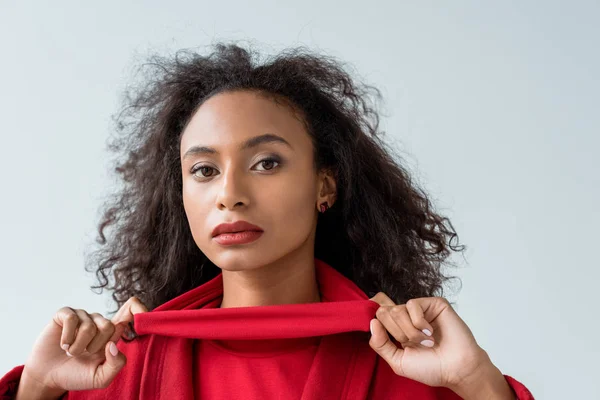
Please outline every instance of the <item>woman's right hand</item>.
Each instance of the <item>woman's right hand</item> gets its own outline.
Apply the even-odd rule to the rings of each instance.
[[[24,368],[23,375],[28,377],[24,381],[32,382],[53,392],[75,390],[87,390],[105,388],[111,383],[117,374],[126,365],[126,356],[120,352],[114,357],[110,352],[110,342],[114,343],[114,350],[116,350],[116,344],[124,332],[129,331],[128,323],[133,320],[133,315],[142,312],[147,312],[147,307],[135,297],[130,297],[110,321],[97,313],[88,314],[85,310],[66,307],[59,309],[52,320],[44,329],[36,341]],[[69,345],[67,354],[65,346]]]

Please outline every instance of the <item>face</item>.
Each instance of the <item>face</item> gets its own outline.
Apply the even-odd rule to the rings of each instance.
[[[223,269],[233,271],[248,270],[272,263],[289,253],[305,248],[313,249],[319,203],[328,200],[331,207],[334,198],[326,192],[331,185],[324,174],[315,172],[313,165],[313,146],[308,132],[289,107],[249,91],[236,91],[217,94],[206,101],[199,107],[182,133],[180,148],[182,171],[184,207],[193,238],[198,247],[214,264]],[[238,221],[244,220],[261,228],[263,232],[256,240],[242,244],[224,244],[213,238],[212,231],[218,224]],[[243,147],[247,141],[264,135],[271,135],[272,140],[256,140]]]

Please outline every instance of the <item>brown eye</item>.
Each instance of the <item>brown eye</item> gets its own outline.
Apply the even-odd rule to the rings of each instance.
[[[261,163],[266,170],[269,170],[273,168],[267,168],[266,169],[265,164],[268,165],[274,165],[272,164],[276,161],[272,160],[263,160],[265,161],[261,161]]]
[[[213,168],[208,166],[199,165],[199,166],[194,167],[191,172],[192,172],[195,176],[197,171],[202,171],[202,176],[205,177],[209,177],[204,174],[205,171],[206,173],[206,170],[213,170]]]
[[[257,163],[256,165],[264,165],[262,166],[266,168],[264,170],[270,171],[274,169],[280,165],[282,161],[278,158],[274,157],[270,157],[262,160]],[[271,165],[271,167],[269,168],[265,167],[265,163],[267,165]],[[275,166],[273,166],[273,162],[274,163],[278,164]]]
[[[200,170],[203,171],[209,171],[213,170],[212,167],[201,167]],[[204,172],[203,175],[204,176],[205,176]]]

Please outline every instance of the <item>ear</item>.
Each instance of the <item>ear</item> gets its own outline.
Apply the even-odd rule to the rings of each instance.
[[[316,205],[317,210],[320,210],[320,206],[323,202],[327,203],[329,208],[333,206],[337,198],[337,185],[334,173],[330,170],[324,170],[319,173],[319,180],[318,195]]]

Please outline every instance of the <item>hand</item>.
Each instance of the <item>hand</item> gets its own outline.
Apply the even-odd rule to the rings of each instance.
[[[406,304],[396,305],[384,292],[380,292],[370,299],[381,305],[376,313],[376,319],[371,320],[372,335],[369,344],[390,366],[396,374],[425,384],[429,386],[459,387],[463,381],[475,375],[478,368],[491,364],[488,354],[477,343],[470,329],[458,315],[444,297],[428,297],[409,299]],[[393,343],[387,335],[388,331],[400,344],[400,348]],[[422,331],[429,330],[431,337]],[[428,339],[429,343],[420,343]],[[429,344],[433,347],[425,346]]]
[[[63,307],[57,311],[52,320],[44,329],[36,341],[24,368],[23,375],[28,381],[52,391],[87,390],[107,387],[126,363],[126,357],[121,352],[114,356],[110,353],[110,342],[116,344],[124,332],[129,331],[128,324],[136,313],[147,312],[147,308],[136,297],[130,297],[110,321],[97,313],[88,314],[85,310]],[[62,347],[69,344],[68,352]]]

